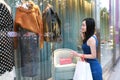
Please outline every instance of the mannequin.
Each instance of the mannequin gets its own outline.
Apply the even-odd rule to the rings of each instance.
[[[0,80],[14,80],[15,75],[15,71],[14,58],[14,50],[13,41],[13,37],[11,37],[7,34],[13,30],[13,19],[11,15],[11,10],[10,8],[4,0],[0,0]]]

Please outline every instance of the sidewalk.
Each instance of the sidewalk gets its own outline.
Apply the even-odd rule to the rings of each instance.
[[[118,62],[112,70],[112,72],[108,80],[120,80],[120,58]]]

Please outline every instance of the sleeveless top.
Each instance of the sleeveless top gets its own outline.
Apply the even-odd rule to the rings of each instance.
[[[85,59],[90,65],[91,70],[93,78],[93,80],[103,80],[102,77],[102,69],[100,64],[98,60],[96,59],[98,58],[93,58],[95,59]],[[90,46],[87,45],[87,42],[83,44],[82,47],[84,54],[91,54]],[[97,51],[98,44],[98,40],[96,36],[95,35],[91,37],[95,38],[96,42],[96,49]]]
[[[90,46],[87,45],[87,42],[83,44],[82,47],[84,54],[91,54]],[[96,36],[94,35],[91,37],[95,38],[96,42],[96,51],[98,47],[98,40]],[[93,60],[96,60],[96,58],[94,59],[86,59],[87,61],[91,60],[89,61]]]

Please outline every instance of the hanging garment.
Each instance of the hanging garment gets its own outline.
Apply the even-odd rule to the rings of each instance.
[[[10,79],[8,80],[13,80],[15,76],[11,75],[14,74],[15,74],[13,70],[15,68],[14,61],[14,53],[13,38],[9,36],[8,37],[8,32],[14,31],[13,30],[13,19],[11,14],[9,10],[5,4],[1,3],[1,0],[0,3],[0,80],[3,80],[3,79],[6,80],[4,77],[5,76],[6,77]]]
[[[21,60],[20,63],[21,61],[21,72],[22,76],[29,77],[33,77],[37,75],[38,75],[38,70],[39,66],[38,68],[39,64],[38,66],[39,58],[39,43],[38,45],[39,40],[38,35],[34,34],[36,33],[30,32],[29,31],[24,29],[20,27],[19,28],[19,32],[18,33],[20,36],[18,40],[19,44],[19,49],[21,57],[20,56]]]
[[[58,42],[62,41],[61,34],[61,22],[58,16],[57,12],[54,11],[52,6],[49,4],[48,4],[46,8],[43,12],[43,24],[44,36],[44,40],[48,42]]]
[[[43,25],[41,12],[38,6],[34,4],[34,3],[30,1],[31,2],[27,2],[27,4],[25,3],[27,8],[26,8],[23,6],[21,6],[17,7],[16,12],[14,24],[14,29],[17,33],[18,29],[18,27],[21,27],[29,31],[36,33],[40,36],[40,48],[43,48],[43,42],[44,44],[43,40],[44,42],[43,37]],[[17,39],[15,39],[16,44],[17,43]],[[17,44],[14,45],[17,46]]]
[[[40,48],[44,47],[43,46],[43,30],[42,17],[40,12],[39,7],[32,2],[28,2],[27,4],[25,3],[21,6],[18,7],[16,12],[15,23],[15,31],[17,31],[18,35],[17,40],[18,38],[17,42],[18,40],[18,46],[20,53],[21,57],[20,55],[19,57],[21,61],[18,62],[20,62],[21,72],[22,76],[27,77],[33,77],[38,75],[38,68],[39,70],[38,66],[39,56],[38,57],[39,51],[39,38],[38,33],[40,36]]]

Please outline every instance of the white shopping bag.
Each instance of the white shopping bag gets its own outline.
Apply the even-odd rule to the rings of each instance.
[[[91,71],[90,66],[90,64],[84,61],[78,61],[76,65],[75,74],[74,72],[73,80],[93,80]]]

